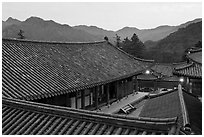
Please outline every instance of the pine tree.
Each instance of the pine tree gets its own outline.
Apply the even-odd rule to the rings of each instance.
[[[137,57],[142,57],[142,55],[144,51],[144,44],[139,40],[138,36],[134,33],[130,40],[126,37],[123,42],[123,50],[129,53],[130,54],[131,54]]]
[[[106,36],[105,35],[104,40],[108,41],[108,37]]]
[[[26,37],[23,35],[24,31],[20,29],[19,34],[18,32],[19,39],[24,39]]]
[[[120,41],[121,43],[120,35],[119,37],[116,33],[116,46],[119,47],[120,47]]]

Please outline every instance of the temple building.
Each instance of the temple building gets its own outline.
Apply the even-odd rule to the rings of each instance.
[[[190,50],[188,51],[186,56],[187,60],[187,63],[182,65],[175,68],[173,73],[178,76],[182,78],[183,80],[183,87],[189,91],[191,93],[199,97],[202,97],[202,49],[199,49],[195,50]]]
[[[49,42],[30,41],[24,40],[3,39],[2,53],[3,57],[2,66],[3,73],[2,77],[3,79],[2,83],[3,87],[3,97],[13,98],[33,101],[36,102],[56,105],[93,110],[97,108],[101,105],[107,104],[122,98],[138,90],[137,89],[136,76],[147,68],[152,61],[138,59],[131,56],[112,45],[107,41],[87,43],[71,43]]]
[[[193,51],[187,55],[187,62],[175,64],[160,64],[156,63],[152,60],[147,60],[134,57],[114,46],[107,41],[80,43],[53,42],[10,39],[2,39],[2,134],[7,135],[109,135],[157,135],[202,134],[202,106],[201,101],[197,98],[202,95],[200,89],[196,84],[202,82],[202,76],[201,72],[202,64],[198,56],[202,54],[197,51]],[[152,88],[153,92],[144,92],[143,88]],[[166,90],[161,92],[156,92],[162,88]]]
[[[166,90],[169,89],[173,89],[178,86],[179,81],[179,77],[175,75],[173,75],[173,70],[176,64],[158,63],[152,63],[152,65],[141,74],[137,75],[138,83],[140,91],[145,92],[159,91],[161,88],[161,90],[165,88]]]

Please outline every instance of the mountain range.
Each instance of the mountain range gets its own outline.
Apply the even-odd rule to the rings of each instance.
[[[6,21],[1,24],[3,24],[2,31],[2,36],[6,38],[18,38],[19,29],[24,31],[24,35],[26,39],[35,40],[55,41],[62,41],[75,42],[79,42],[96,41],[104,39],[81,30],[75,29],[72,27],[68,25],[64,24],[60,24],[55,22],[51,20],[46,21],[40,18],[36,17],[30,17],[24,21],[20,22],[10,18]]]
[[[161,39],[166,37],[167,36],[171,33],[175,32],[176,31],[180,28],[183,28],[189,25],[189,24],[198,22],[202,20],[203,19],[199,18],[194,20],[193,20],[177,26],[171,26],[165,25],[161,26],[151,29],[139,29],[135,27],[125,27],[119,30],[115,31],[108,31],[101,28],[99,28],[95,26],[86,26],[84,25],[74,26],[74,28],[85,31],[93,35],[102,36],[102,37],[107,36],[111,39],[115,37],[116,34],[120,36],[122,41],[125,37],[131,38],[134,33],[136,33],[141,41],[144,42],[149,40],[153,41],[157,41]]]
[[[38,17],[30,17],[24,21],[20,21],[16,19],[9,17],[6,21],[2,21],[2,34],[3,38],[19,38],[18,34],[20,30],[24,31],[23,35],[25,36],[25,39],[34,40],[55,41],[78,42],[82,42],[99,41],[103,40],[106,35],[111,43],[115,44],[116,38],[116,34],[121,37],[121,41],[128,36],[129,40],[135,32],[138,37],[144,44],[145,48],[142,58],[149,59],[153,59],[157,62],[162,62],[167,63],[178,62],[183,61],[183,57],[185,50],[194,45],[199,41],[202,41],[202,19],[200,18],[187,22],[177,26],[172,26],[164,25],[151,29],[140,29],[133,27],[125,27],[117,31],[106,30],[102,28],[95,26],[85,26],[87,25],[70,26],[66,24],[60,24],[55,22],[51,20],[44,20]],[[131,52],[137,52],[137,46],[134,46]]]
[[[177,62],[184,61],[184,54],[186,50],[187,49],[192,47],[196,45],[195,44],[202,40],[202,21],[194,23],[193,23],[184,28],[181,28],[176,31],[172,33],[166,37],[160,40],[155,42],[151,41],[145,42],[145,47],[147,48],[146,53],[142,54],[145,55],[144,58],[153,59],[157,61],[158,62],[162,62],[166,63],[173,62]]]
[[[111,42],[115,41],[115,36],[116,34],[120,36],[122,41],[125,37],[129,37],[129,38],[135,33],[137,34],[139,38],[142,42],[151,41],[156,41],[160,40],[164,38],[170,34],[176,31],[180,28],[183,28],[189,25],[189,24],[198,22],[203,20],[199,18],[185,23],[177,26],[171,26],[165,25],[161,26],[151,29],[139,29],[135,27],[125,27],[121,29],[116,31],[106,30],[102,28],[100,28],[96,26],[90,26],[82,25],[74,26],[70,26],[66,24],[60,24],[55,22],[51,20],[44,20],[38,17],[31,17],[27,19],[24,21],[20,21],[11,17],[9,17],[6,21],[2,21],[2,36],[6,38],[18,38],[18,33],[20,29],[24,31],[24,34],[26,39],[37,40],[58,41],[80,42],[87,41],[95,41],[102,40],[106,36],[108,37]]]

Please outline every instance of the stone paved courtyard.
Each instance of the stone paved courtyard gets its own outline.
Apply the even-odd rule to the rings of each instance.
[[[109,106],[107,105],[100,108],[102,110],[96,110],[98,111],[112,114],[113,113],[117,112],[118,110],[124,106],[126,106],[126,105],[136,101],[141,98],[148,94],[149,93],[139,92],[137,93],[139,94],[131,94],[126,97],[125,97],[119,101],[114,102]]]

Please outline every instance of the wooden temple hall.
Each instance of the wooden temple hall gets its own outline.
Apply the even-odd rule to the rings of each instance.
[[[69,107],[73,108],[86,109],[91,110],[99,108],[100,106],[107,105],[117,100],[121,99],[121,98],[130,94],[137,90],[134,89],[133,81],[134,83],[134,77],[130,77],[130,78],[123,80],[118,80],[113,82],[100,85],[97,85],[93,87],[87,88],[89,89],[84,89],[72,92],[73,93],[67,93],[62,95],[46,98],[34,100],[36,102],[51,104]]]
[[[3,73],[3,97],[13,98],[33,101],[36,102],[56,105],[77,108],[93,110],[103,105],[106,105],[122,98],[134,92],[138,92],[138,88],[136,76],[144,71],[153,61],[144,60],[135,58],[115,47],[106,41],[89,43],[69,43],[45,42],[7,39],[3,39],[3,67],[2,65]]]

